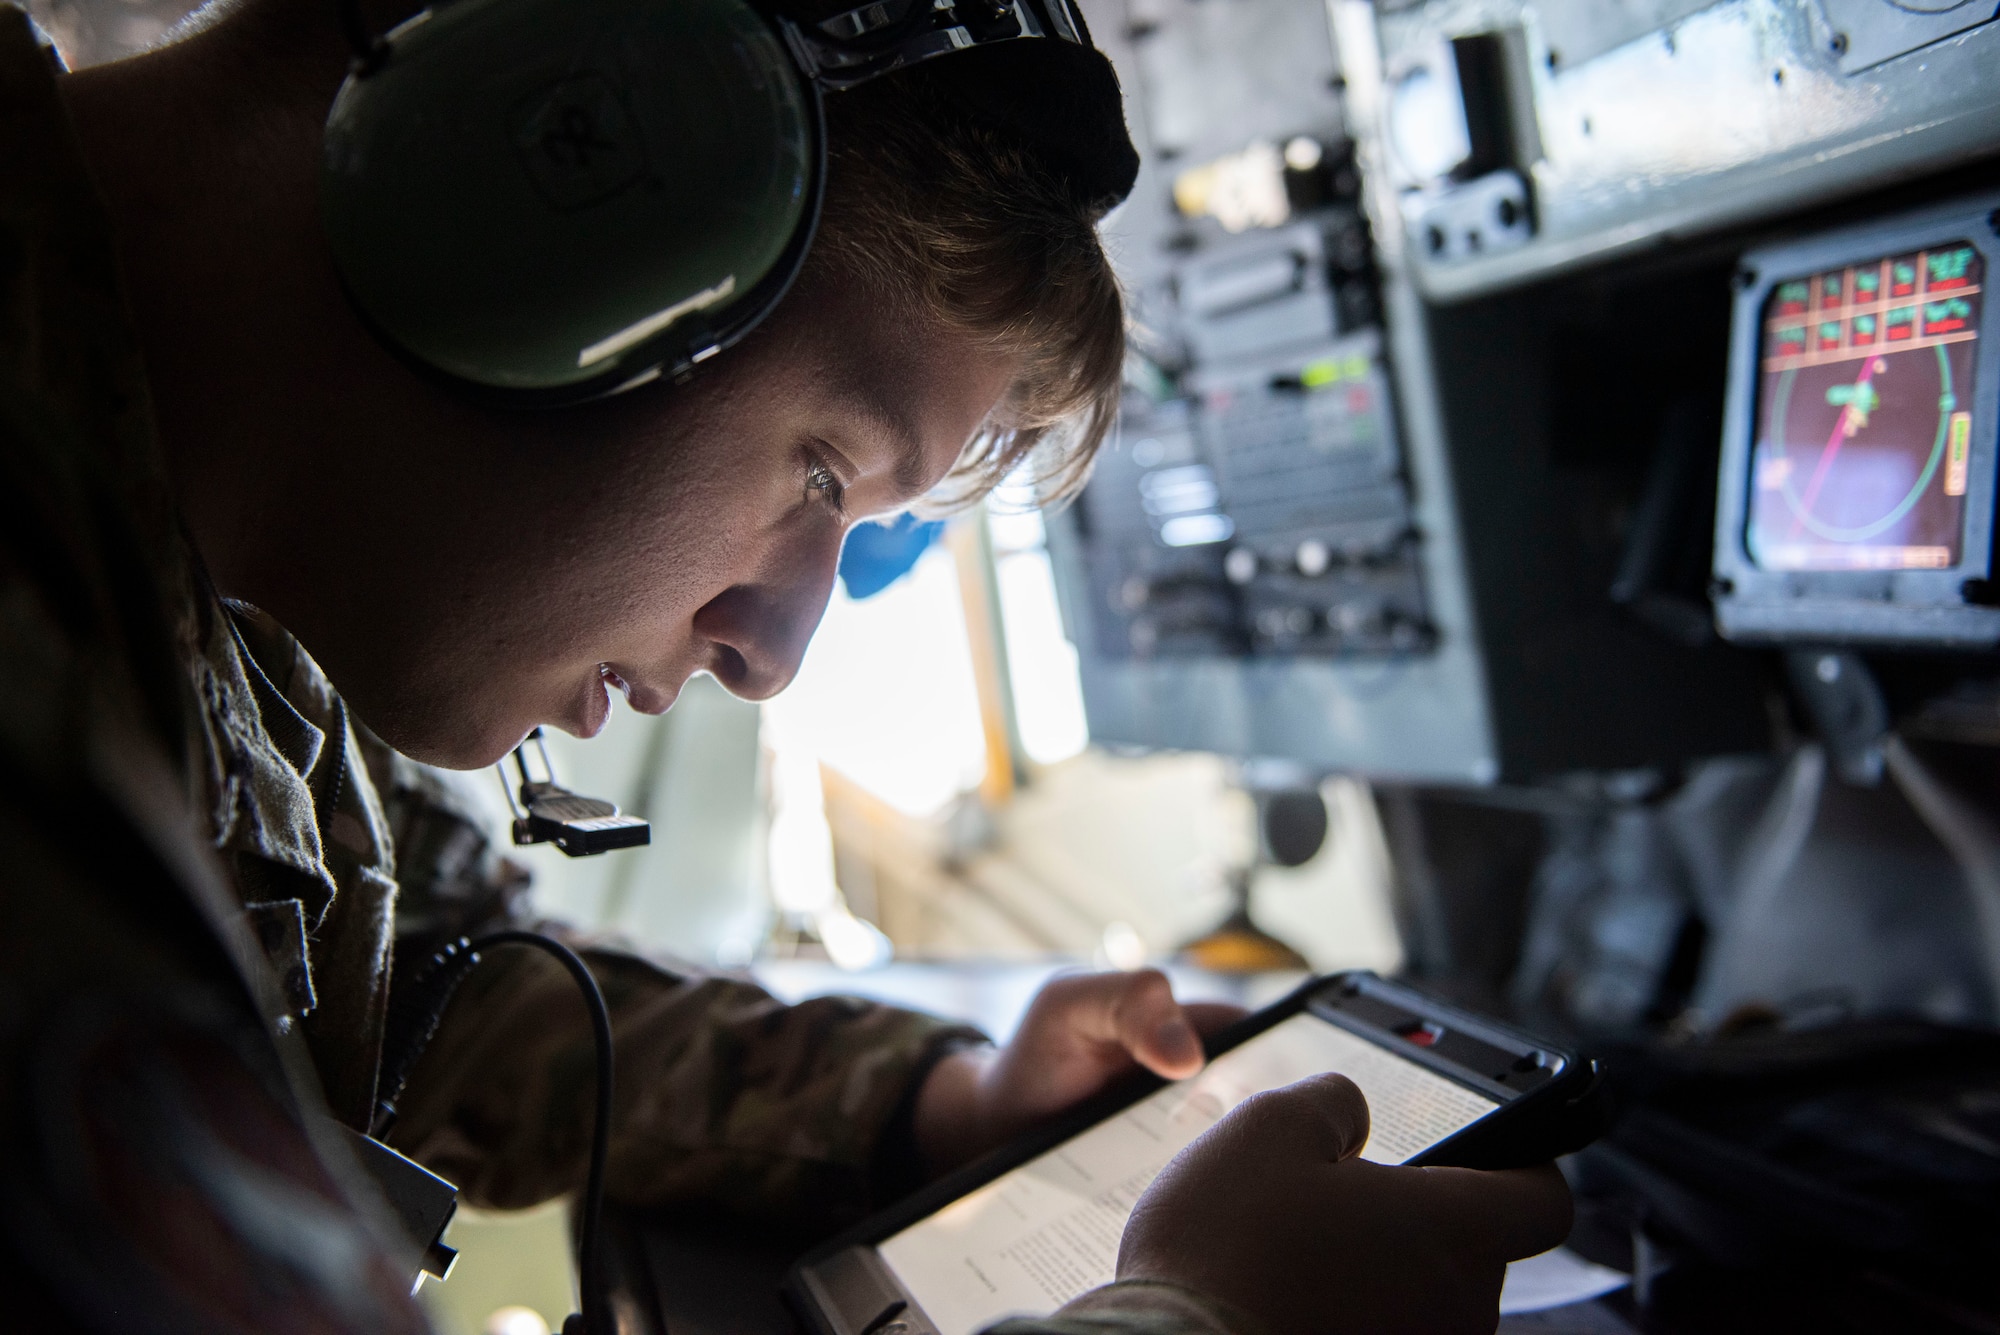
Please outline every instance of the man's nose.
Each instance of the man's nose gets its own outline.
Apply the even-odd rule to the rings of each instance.
[[[807,550],[791,550],[782,563],[755,579],[731,585],[696,612],[693,629],[712,646],[708,669],[733,695],[756,702],[778,694],[795,677],[812,636],[825,612],[837,571],[840,539],[815,543]]]

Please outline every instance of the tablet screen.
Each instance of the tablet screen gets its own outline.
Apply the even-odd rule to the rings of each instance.
[[[1172,1085],[1006,1174],[879,1244],[878,1254],[943,1335],[968,1335],[1008,1315],[1047,1314],[1078,1295],[1112,1280],[1123,1226],[1139,1196],[1174,1155],[1247,1097],[1321,1072],[1338,1071],[1354,1081],[1369,1101],[1372,1130],[1361,1157],[1386,1165],[1404,1162],[1498,1108],[1495,1101],[1307,1012],[1294,1015],[1215,1059],[1198,1075]]]

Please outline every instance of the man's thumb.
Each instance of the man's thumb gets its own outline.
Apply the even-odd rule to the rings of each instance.
[[[1327,1162],[1339,1162],[1360,1153],[1370,1135],[1370,1115],[1365,1097],[1353,1081],[1343,1075],[1328,1073],[1310,1077],[1259,1097],[1268,1105],[1268,1115],[1278,1117],[1308,1135],[1317,1151]]]

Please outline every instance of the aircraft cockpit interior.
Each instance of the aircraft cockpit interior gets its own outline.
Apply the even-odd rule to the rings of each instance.
[[[1387,838],[1406,976],[1619,1053],[1628,1104],[1606,1139],[1574,1159],[1582,1222],[1636,1279],[1621,1330],[1971,1329],[1991,1311],[1992,1167],[1959,1156],[1989,1138],[2000,957],[1995,798],[2000,619],[1991,570],[1999,355],[1981,294],[2000,244],[2000,106],[1989,89],[2000,29],[1986,4],[1330,1],[1324,15],[1297,4],[1132,3],[1120,21],[1152,185],[1110,221],[1137,290],[1139,365],[1114,453],[1050,533],[1094,739],[1238,755],[1252,787],[1327,773],[1366,775]]]
[[[1511,1063],[1450,1085],[1485,1108],[1590,1074],[1589,1129],[1553,1147],[1576,1210],[1563,1247],[1512,1264],[1499,1303],[1502,1335],[1712,1335],[1742,1331],[2000,1331],[2000,312],[1984,291],[2000,270],[2000,0],[1076,0],[1077,18],[1117,72],[1138,178],[1098,227],[1128,304],[1117,418],[1082,488],[1053,502],[1030,462],[968,512],[917,511],[855,527],[819,634],[789,690],[752,704],[700,676],[658,717],[618,708],[595,742],[545,733],[475,787],[537,913],[759,983],[785,1001],[849,994],[937,1012],[1005,1038],[1044,981],[1077,970],[1163,969],[1184,997],[1307,1008],[1411,1062]],[[1086,1182],[1004,1247],[973,1207],[1057,1172],[1028,1150],[837,1253],[818,1234],[618,1205],[617,1175],[582,1291],[565,1208],[458,1210],[418,1296],[436,1329],[455,1335],[547,1335],[601,1281],[621,1331],[967,1335],[998,1315],[1047,1312],[1108,1278],[1131,1202],[1166,1160],[1111,1185],[1037,1140]],[[163,39],[186,0],[25,0],[71,68],[87,69]],[[908,26],[934,6],[886,0],[866,22]],[[1295,991],[1320,975],[1347,977],[1335,1002]]]

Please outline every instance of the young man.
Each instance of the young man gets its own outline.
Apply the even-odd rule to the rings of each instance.
[[[207,12],[177,43],[129,61],[60,76],[18,10],[0,9],[0,505],[0,1116],[0,1273],[13,1308],[42,1330],[407,1330],[420,1328],[327,1118],[386,1135],[485,1204],[526,1205],[578,1186],[592,1113],[589,1032],[566,977],[538,955],[501,951],[467,983],[405,1082],[381,1069],[394,980],[440,939],[508,919],[508,881],[480,836],[403,756],[459,769],[490,765],[538,724],[595,733],[613,690],[658,713],[697,670],[752,699],[783,689],[820,615],[847,527],[941,490],[970,495],[1038,448],[1053,473],[1077,477],[1111,417],[1122,353],[1120,299],[1092,227],[1107,202],[952,99],[945,79],[894,75],[830,102],[828,213],[806,273],[766,326],[692,382],[550,414],[503,414],[479,407],[413,371],[370,336],[339,290],[318,222],[319,132],[349,59],[330,8],[307,0],[247,0]],[[610,1179],[618,1199],[699,1204],[803,1231],[847,1219],[1096,1091],[1138,1063],[1172,1076],[1198,1068],[1200,1013],[1177,1006],[1157,974],[1069,980],[1047,989],[1007,1049],[926,1017],[840,999],[784,1008],[754,988],[599,948],[587,954],[612,1006],[620,1061]],[[1252,1101],[1169,1170],[1134,1215],[1115,1284],[1021,1330],[1490,1330],[1504,1261],[1556,1243],[1568,1201],[1555,1174],[1383,1169],[1357,1161],[1367,1114],[1351,1084],[1329,1077]]]

